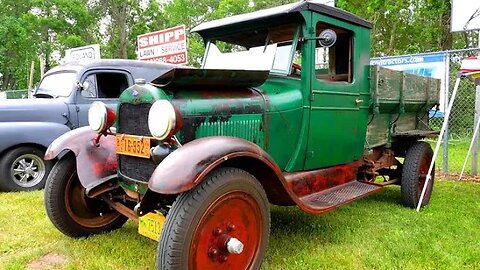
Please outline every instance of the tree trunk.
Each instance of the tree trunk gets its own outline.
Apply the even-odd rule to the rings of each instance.
[[[453,36],[451,32],[450,33],[451,17],[451,5],[450,1],[445,1],[445,7],[443,10],[443,14],[442,12],[440,22],[442,29],[442,33],[440,43],[441,43],[439,47],[443,50],[448,50],[452,49],[453,43]]]

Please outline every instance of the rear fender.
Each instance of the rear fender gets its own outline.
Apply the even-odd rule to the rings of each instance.
[[[285,179],[280,169],[268,154],[262,149],[256,145],[248,141],[238,138],[222,136],[214,136],[197,139],[184,145],[170,154],[158,165],[150,179],[148,184],[150,191],[161,194],[178,194],[190,190],[201,182],[209,172],[222,165],[238,167],[247,171],[256,177],[264,187],[270,199],[277,198],[281,198],[288,203],[294,202],[294,195],[288,190]]]
[[[94,142],[98,134],[90,129],[91,128],[87,126],[70,131],[64,134],[51,143],[45,154],[45,159],[48,160],[54,159],[65,151],[71,151],[76,155],[77,173],[81,184],[86,188],[93,186],[101,181],[105,177],[116,174],[117,162],[115,148],[115,136],[110,135],[102,136],[97,147]]]

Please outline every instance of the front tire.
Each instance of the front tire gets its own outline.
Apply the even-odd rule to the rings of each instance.
[[[404,206],[412,208],[416,208],[419,202],[420,196],[426,181],[426,179],[431,161],[433,156],[433,152],[431,146],[425,142],[415,142],[407,151],[403,166],[401,182],[401,199]],[[422,202],[422,207],[428,204],[430,199],[433,188],[435,169],[434,167],[431,174],[431,178],[428,184],[427,189]]]
[[[3,155],[0,161],[0,191],[29,191],[43,188],[49,173],[52,168],[54,162],[43,160],[44,152],[42,149],[35,147],[24,146],[16,148],[10,150]]]
[[[270,222],[269,204],[265,192],[260,184],[251,174],[236,168],[221,168],[214,171],[200,184],[193,189],[178,196],[168,215],[161,234],[157,252],[157,269],[167,270],[190,269],[259,269],[264,256],[268,241]],[[230,246],[230,239],[239,240],[243,246],[243,250],[239,254],[228,250]]]
[[[86,198],[85,189],[80,182],[76,170],[76,164],[75,157],[72,153],[68,153],[54,166],[47,180],[44,194],[46,211],[49,218],[55,227],[64,234],[71,237],[82,237],[105,232],[120,228],[128,219],[116,211],[110,209],[106,203],[99,199]]]

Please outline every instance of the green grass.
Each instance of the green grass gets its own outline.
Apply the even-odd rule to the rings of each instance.
[[[437,181],[430,205],[420,213],[399,205],[400,196],[398,187],[390,187],[379,193],[324,215],[316,216],[305,213],[294,207],[272,207],[270,243],[262,269],[448,269],[480,269],[480,184],[471,182]],[[65,257],[65,263],[56,266],[57,269],[155,269],[156,243],[135,233],[137,228],[133,222],[129,222],[121,229],[111,233],[83,239],[71,239],[58,232],[49,221],[44,211],[42,191],[26,193],[0,193],[0,269],[26,269],[29,263],[52,253]]]
[[[464,139],[449,139],[448,148],[448,169],[449,173],[460,173],[466,156],[470,145],[470,141],[469,137]],[[436,160],[436,170],[443,170],[443,155],[444,145],[442,144]],[[471,170],[471,152],[464,172],[469,173]],[[432,140],[427,141],[431,144],[433,151],[436,145],[436,141]]]

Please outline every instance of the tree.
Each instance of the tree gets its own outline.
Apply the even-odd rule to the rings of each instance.
[[[0,44],[0,85],[2,90],[20,88],[27,88],[27,75],[30,67],[31,61],[36,59],[35,49],[32,45],[27,23],[24,18],[24,14],[30,9],[29,1],[3,0],[0,12],[0,36],[5,37]]]
[[[96,41],[93,29],[95,19],[91,16],[87,7],[87,0],[33,0],[31,3],[31,9],[24,15],[28,23],[28,30],[31,34],[32,38],[38,53],[44,57],[46,62],[45,66],[47,70],[56,65],[59,57],[58,52],[62,52],[67,48],[85,45]],[[53,55],[56,51],[57,55]]]

